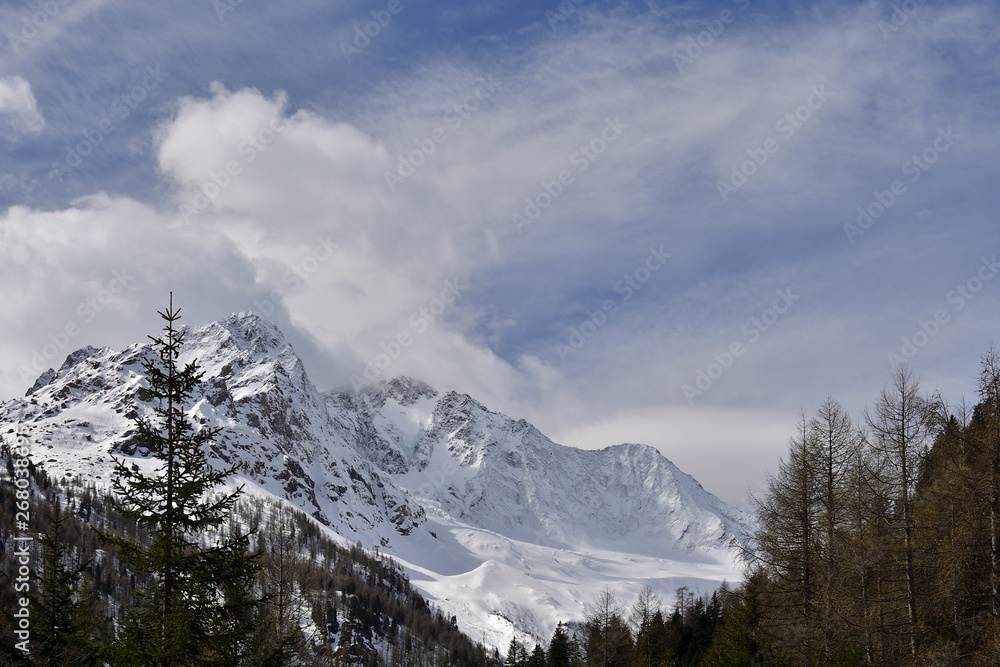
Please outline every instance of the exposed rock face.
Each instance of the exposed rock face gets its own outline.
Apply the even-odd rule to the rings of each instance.
[[[458,615],[465,631],[505,646],[514,629],[549,637],[557,619],[579,618],[593,591],[613,577],[627,587],[659,581],[665,596],[674,587],[716,583],[736,570],[728,561],[743,538],[749,518],[705,490],[652,447],[626,443],[591,452],[555,444],[528,423],[493,412],[470,396],[452,391],[442,394],[418,379],[401,377],[356,391],[319,394],[284,335],[271,323],[251,314],[238,314],[218,323],[187,329],[180,362],[198,361],[205,378],[187,413],[196,425],[222,428],[209,454],[214,466],[241,465],[236,483],[294,504],[348,540],[379,548],[408,564],[416,584],[440,606]],[[134,345],[122,350],[85,348],[71,354],[59,369],[44,372],[23,398],[0,404],[0,433],[22,432],[32,442],[33,458],[56,476],[82,476],[101,485],[110,485],[115,454],[151,471],[153,464],[135,429],[134,418],[153,414],[143,363],[151,353],[150,345]]]
[[[424,510],[409,499],[377,462],[362,455],[360,443],[344,439],[349,434],[337,421],[307,376],[305,368],[279,330],[269,322],[251,314],[241,314],[203,327],[187,328],[181,363],[196,360],[206,376],[189,414],[199,425],[224,428],[210,452],[218,466],[241,464],[240,476],[264,490],[287,500],[344,535],[377,544],[393,533],[407,535],[424,520]],[[43,373],[24,399],[8,402],[0,413],[3,422],[22,422],[40,447],[62,450],[49,467],[58,474],[85,474],[107,482],[112,470],[109,454],[143,458],[149,454],[136,439],[132,419],[150,414],[154,406],[145,392],[143,362],[151,352],[149,346],[136,345],[119,352],[86,348],[71,354],[59,370]],[[92,416],[92,432],[81,437],[79,416],[85,413]]]

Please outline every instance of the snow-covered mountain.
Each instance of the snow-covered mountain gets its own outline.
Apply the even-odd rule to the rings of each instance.
[[[419,589],[451,615],[472,638],[503,647],[513,632],[547,639],[558,620],[578,620],[597,591],[605,585],[617,586],[624,602],[647,583],[669,600],[678,586],[708,591],[725,578],[739,578],[737,554],[748,517],[714,497],[652,447],[628,443],[590,452],[554,443],[529,424],[491,411],[468,395],[439,392],[417,379],[399,378],[354,392],[320,394],[300,361],[275,325],[252,314],[237,314],[222,322],[187,329],[181,362],[197,360],[206,378],[189,415],[203,425],[224,428],[211,453],[215,464],[243,464],[239,479],[253,492],[279,497],[302,509],[346,540],[378,548],[400,560]],[[108,485],[113,467],[110,454],[129,457],[137,466],[152,466],[135,434],[133,418],[151,411],[141,364],[151,348],[138,344],[123,350],[85,348],[70,355],[60,369],[45,372],[23,398],[0,405],[0,430],[9,434],[17,428],[32,444],[34,459],[56,476],[82,476]]]

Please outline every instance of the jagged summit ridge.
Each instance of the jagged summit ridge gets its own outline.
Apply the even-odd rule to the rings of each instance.
[[[744,516],[709,493],[654,448],[643,444],[621,444],[598,450],[583,450],[556,444],[526,422],[491,411],[470,396],[449,391],[437,404],[430,426],[416,449],[411,474],[403,481],[409,490],[417,489],[423,503],[438,506],[451,515],[512,538],[565,548],[616,543],[630,534],[657,553],[693,552],[701,548],[726,549],[743,540]],[[428,486],[420,478],[445,478],[447,482]]]
[[[220,465],[241,464],[241,478],[259,490],[292,503],[349,538],[380,544],[394,534],[408,534],[423,521],[423,509],[409,502],[402,490],[371,461],[359,455],[341,436],[322,397],[311,382],[302,363],[275,325],[253,314],[243,313],[202,327],[186,327],[180,362],[199,361],[205,380],[189,413],[200,425],[223,428],[211,452],[213,460]],[[110,453],[143,459],[146,453],[136,438],[132,418],[150,413],[153,407],[143,390],[145,385],[143,363],[150,353],[149,344],[137,344],[120,351],[86,348],[70,355],[58,372],[44,373],[28,398],[3,405],[3,421],[19,419],[43,448],[60,453],[48,462],[57,474],[86,475],[106,484],[111,472]],[[81,422],[93,431],[80,440]]]
[[[463,630],[505,646],[514,628],[507,619],[520,619],[518,629],[549,637],[556,620],[579,618],[593,590],[617,576],[625,587],[651,582],[667,598],[679,584],[695,587],[737,576],[731,558],[743,535],[746,517],[710,494],[651,446],[626,443],[592,451],[556,444],[528,422],[493,411],[471,396],[455,391],[440,392],[421,380],[401,376],[352,391],[319,393],[289,342],[274,324],[252,313],[240,313],[207,325],[186,328],[181,362],[198,360],[205,380],[188,413],[198,425],[223,428],[210,453],[214,465],[241,465],[241,479],[252,492],[279,498],[302,509],[344,538],[397,557],[408,567],[425,594],[459,617]],[[85,348],[70,354],[60,368],[43,373],[24,397],[0,405],[0,429],[24,428],[35,445],[36,458],[55,475],[83,476],[108,486],[112,469],[109,454],[124,455],[140,466],[152,464],[135,432],[133,418],[151,413],[143,363],[150,353],[149,343],[136,343],[122,350]]]
[[[232,343],[239,347],[257,354],[267,354],[290,347],[283,333],[273,322],[252,312],[241,312],[232,315],[225,320],[207,325],[206,329],[218,327],[230,333]]]
[[[401,406],[409,406],[414,404],[422,398],[435,398],[439,393],[423,381],[404,376],[401,376],[390,380],[386,383],[385,388],[386,395],[394,400]]]
[[[224,427],[215,455],[222,463],[242,462],[252,481],[306,507],[312,515],[347,533],[370,532],[380,524],[380,518],[355,509],[333,510],[351,487],[370,505],[390,510],[384,518],[405,533],[420,523],[422,505],[432,506],[458,519],[511,537],[570,547],[641,531],[672,549],[694,549],[742,540],[740,513],[716,499],[652,447],[626,443],[590,452],[555,444],[528,423],[492,411],[467,394],[449,391],[442,395],[421,380],[402,376],[355,391],[320,394],[309,379],[303,364],[276,325],[253,313],[239,313],[219,322],[185,329],[184,357],[197,360],[205,372],[204,393],[195,409],[200,423]],[[142,398],[145,345],[136,344],[120,352],[86,347],[69,355],[59,370],[44,373],[28,393],[32,403],[46,403],[46,433],[58,428],[60,413],[84,402],[108,407],[101,441],[110,452],[136,453],[128,417],[152,408]],[[431,477],[446,478],[446,483],[426,484]]]

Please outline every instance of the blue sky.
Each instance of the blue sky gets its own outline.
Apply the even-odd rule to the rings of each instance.
[[[4,326],[0,396],[20,396],[38,373],[85,344],[123,346],[158,328],[155,312],[173,289],[191,324],[250,309],[269,315],[287,331],[321,389],[351,387],[351,377],[409,374],[475,395],[493,408],[528,419],[558,441],[590,448],[633,440],[652,444],[724,499],[739,503],[777,465],[800,409],[810,413],[830,394],[858,417],[890,375],[890,353],[907,358],[927,389],[974,400],[978,359],[1000,332],[997,205],[1000,24],[994,3],[573,2],[303,2],[293,3],[166,2],[153,6],[107,0],[5,2],[0,13],[0,225]]]

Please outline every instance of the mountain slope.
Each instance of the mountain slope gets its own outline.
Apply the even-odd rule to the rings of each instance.
[[[322,398],[308,378],[301,362],[273,324],[252,315],[239,314],[219,323],[187,330],[180,363],[198,360],[205,377],[197,401],[188,413],[199,424],[224,429],[211,451],[215,464],[242,464],[241,478],[261,490],[286,500],[350,539],[378,545],[388,534],[407,534],[423,521],[423,513],[377,465],[361,456],[343,440]],[[91,475],[99,481],[108,481],[113,466],[109,454],[129,456],[142,466],[146,453],[136,441],[132,418],[150,414],[153,405],[146,400],[142,363],[150,352],[149,345],[134,345],[121,352],[88,348],[70,355],[58,371],[44,374],[23,399],[5,403],[0,414],[4,422],[20,422],[38,447],[53,452],[45,464],[53,475]]]
[[[187,329],[181,362],[198,360],[206,379],[189,414],[199,424],[224,428],[211,453],[215,465],[241,463],[241,480],[252,492],[288,500],[346,540],[380,548],[406,566],[415,584],[474,638],[503,648],[513,632],[547,639],[557,621],[578,619],[601,586],[617,585],[626,599],[647,583],[668,599],[679,585],[705,591],[740,574],[735,552],[743,537],[746,516],[711,495],[652,447],[629,443],[590,452],[555,444],[528,423],[491,411],[466,394],[440,393],[419,380],[399,378],[354,392],[318,393],[301,362],[275,325],[252,314],[239,314],[218,323]],[[59,370],[45,372],[23,398],[0,405],[0,429],[22,428],[33,443],[36,458],[55,476],[86,476],[108,485],[113,465],[109,455],[125,456],[135,465],[152,466],[135,434],[132,418],[150,413],[142,367],[150,346],[137,344],[122,351],[86,348],[70,355]]]
[[[492,412],[468,396],[449,391],[437,404],[428,429],[418,441],[410,473],[397,479],[426,504],[436,504],[450,516],[515,539],[562,548],[621,545],[623,539],[636,546],[640,541],[658,553],[692,554],[700,549],[732,548],[741,538],[739,513],[715,498],[652,447],[628,443],[592,452],[555,444],[527,422]]]
[[[406,565],[415,585],[449,613],[457,614],[460,625],[472,636],[503,648],[517,629],[526,642],[548,639],[558,620],[578,619],[604,586],[613,585],[628,602],[647,584],[669,601],[679,587],[705,592],[740,577],[738,555],[748,517],[715,497],[650,446],[626,444],[591,452],[555,444],[529,424],[491,411],[467,395],[449,392],[437,399],[425,384],[403,377],[365,391],[375,409],[361,430],[384,451],[410,461],[405,474],[393,463],[394,479],[427,510],[428,523],[404,541],[386,547]],[[346,405],[352,394],[328,394],[330,406]]]

